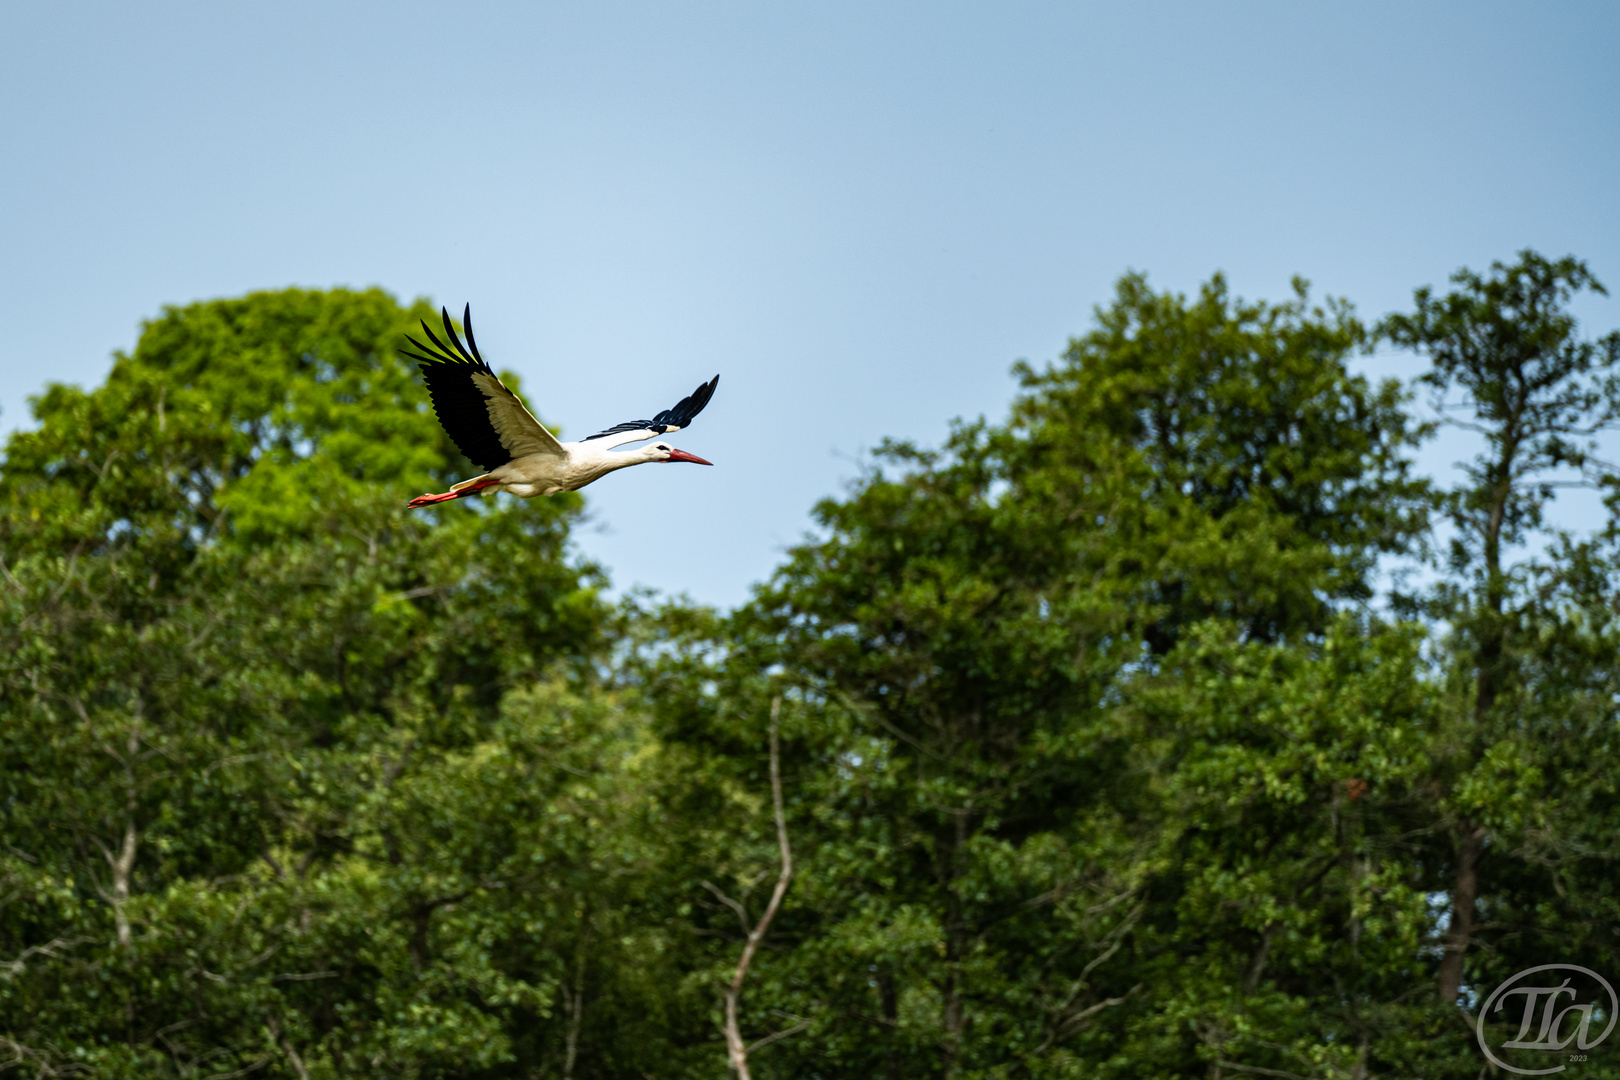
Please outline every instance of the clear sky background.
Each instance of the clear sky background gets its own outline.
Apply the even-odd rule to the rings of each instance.
[[[1001,415],[1014,390],[1008,364],[1054,358],[1128,267],[1186,291],[1220,269],[1243,296],[1281,299],[1296,272],[1374,317],[1408,304],[1412,287],[1534,247],[1548,255],[1578,254],[1620,292],[1620,3],[1571,3],[762,3],[420,4],[0,3],[0,432],[29,423],[25,398],[51,380],[93,384],[161,306],[284,286],[374,286],[474,310],[480,345],[495,366],[519,371],[534,411],[572,437],[662,408],[717,371],[722,385],[706,413],[674,442],[718,466],[631,469],[587,490],[592,519],[578,541],[624,588],[639,583],[720,605],[740,602],[810,525],[809,508],[857,473],[863,452],[887,435],[937,442],[952,416]],[[1620,302],[1582,304],[1590,332],[1620,326]],[[1410,359],[1384,354],[1364,364],[1375,374],[1411,375]],[[1429,449],[1423,463],[1443,476],[1458,443]]]

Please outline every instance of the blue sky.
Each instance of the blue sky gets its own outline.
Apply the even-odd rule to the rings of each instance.
[[[624,588],[637,583],[719,604],[737,603],[809,526],[808,508],[856,474],[863,452],[888,435],[936,442],[953,416],[1000,415],[1011,395],[1010,362],[1054,358],[1128,267],[1184,291],[1221,269],[1243,296],[1281,299],[1296,272],[1374,317],[1407,304],[1412,288],[1532,246],[1549,255],[1577,254],[1620,290],[1620,5],[1596,3],[680,4],[30,4],[0,2],[0,318],[0,431],[28,423],[25,399],[49,380],[94,383],[162,305],[284,286],[372,285],[475,310],[481,346],[495,365],[520,371],[534,411],[572,436],[664,407],[715,371],[723,378],[713,405],[677,442],[718,467],[629,470],[588,490],[592,519],[578,541]],[[1594,333],[1620,325],[1620,302],[1592,300],[1579,309]],[[1454,439],[1426,451],[1423,464],[1442,476],[1461,446]],[[1410,375],[1411,360],[1387,353],[1364,363],[1375,374]]]

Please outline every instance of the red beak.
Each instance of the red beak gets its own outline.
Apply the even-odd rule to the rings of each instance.
[[[672,449],[670,458],[667,461],[674,462],[687,462],[705,465],[712,465],[713,463],[702,458],[679,449]]]

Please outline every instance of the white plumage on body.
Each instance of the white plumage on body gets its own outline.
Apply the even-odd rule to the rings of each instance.
[[[645,463],[678,460],[711,464],[661,443],[627,452],[611,452],[609,448],[590,442],[565,442],[557,444],[561,453],[535,453],[516,458],[482,476],[461,482],[451,488],[452,493],[474,485],[482,489],[498,488],[524,498],[577,490],[618,469]]]

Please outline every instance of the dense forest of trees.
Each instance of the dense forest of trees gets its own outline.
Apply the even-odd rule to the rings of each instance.
[[[1129,275],[1057,362],[1015,370],[1023,388],[1004,421],[960,423],[940,449],[889,442],[845,496],[815,507],[817,530],[737,611],[607,600],[603,575],[569,547],[580,498],[467,502],[407,513],[405,499],[471,473],[427,410],[419,375],[395,350],[417,315],[381,291],[280,291],[165,310],[97,389],[49,386],[0,466],[0,1071],[31,1077],[699,1078],[734,1069],[777,1078],[1481,1077],[1474,1023],[1486,993],[1521,968],[1568,961],[1620,978],[1620,665],[1620,477],[1594,455],[1592,437],[1620,417],[1620,334],[1583,335],[1569,304],[1600,285],[1581,263],[1524,253],[1369,326],[1344,302],[1243,302],[1217,277],[1188,298]],[[1478,434],[1481,451],[1454,488],[1415,475],[1410,458],[1425,437],[1415,393]],[[1550,529],[1544,514],[1558,484],[1600,489],[1610,525],[1581,535]],[[1373,385],[1350,365],[1376,343],[1411,350],[1418,381]],[[1620,1078],[1618,1038],[1591,1050],[1581,1075]]]

